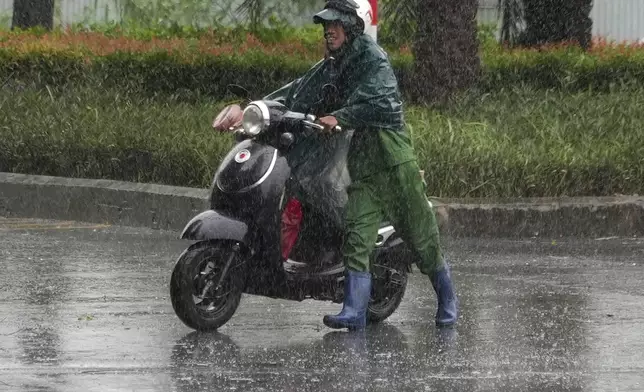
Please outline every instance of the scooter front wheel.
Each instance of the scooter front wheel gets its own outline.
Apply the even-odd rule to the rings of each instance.
[[[170,293],[173,309],[181,321],[189,327],[199,331],[213,331],[222,326],[232,318],[240,302],[244,287],[244,275],[241,269],[243,262],[238,246],[233,242],[202,242],[191,246],[182,254],[176,264],[171,277],[170,288]]]

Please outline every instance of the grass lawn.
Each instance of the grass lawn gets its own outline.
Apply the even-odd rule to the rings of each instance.
[[[623,89],[607,93],[549,91],[518,88],[499,91],[486,95],[468,96],[449,109],[441,112],[418,106],[407,107],[406,119],[413,138],[420,165],[425,172],[431,195],[439,197],[490,197],[644,194],[644,88]],[[148,97],[90,86],[37,89],[9,83],[0,89],[0,171],[75,177],[100,178],[200,187],[209,186],[219,161],[233,142],[230,136],[216,134],[210,127],[212,119],[225,104],[205,98],[190,103],[182,102],[170,96]]]

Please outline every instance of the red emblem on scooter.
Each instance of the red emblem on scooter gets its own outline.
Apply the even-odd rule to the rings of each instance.
[[[250,152],[247,150],[245,149],[238,152],[235,157],[235,161],[239,163],[241,163],[245,162],[249,160],[251,156]]]

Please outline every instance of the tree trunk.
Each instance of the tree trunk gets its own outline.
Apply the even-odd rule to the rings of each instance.
[[[54,11],[54,0],[14,0],[14,4],[12,24],[12,29],[19,28],[25,29],[33,27],[40,26],[50,30],[53,28]]]
[[[575,42],[585,49],[590,46],[592,33],[592,21],[589,16],[592,9],[592,0],[524,0],[524,16],[526,24],[526,29],[519,43],[526,46],[532,46],[569,41]]]
[[[418,101],[428,103],[444,103],[456,93],[470,87],[478,80],[481,68],[478,53],[477,25],[476,18],[479,0],[417,0],[417,29],[413,45],[413,51],[415,59],[413,76],[413,80],[407,82],[411,95]]]

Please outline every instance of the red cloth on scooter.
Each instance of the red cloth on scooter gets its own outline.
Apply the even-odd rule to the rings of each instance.
[[[301,225],[302,219],[302,212],[301,203],[296,199],[292,198],[287,203],[282,214],[281,223],[281,242],[282,256],[286,261],[297,239]]]

